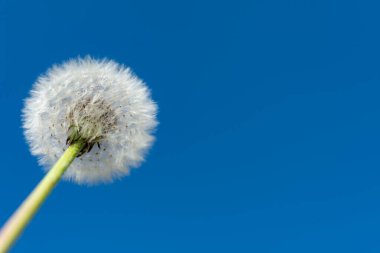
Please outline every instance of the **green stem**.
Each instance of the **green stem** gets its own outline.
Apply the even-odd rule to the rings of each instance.
[[[24,201],[9,219],[0,231],[0,253],[6,253],[17,239],[43,203],[60,179],[63,174],[83,148],[84,144],[79,142],[71,145],[68,148],[61,157]]]

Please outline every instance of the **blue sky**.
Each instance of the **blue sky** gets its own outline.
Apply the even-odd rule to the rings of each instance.
[[[143,165],[130,176],[112,184],[93,187],[85,187],[62,181],[47,201],[14,248],[13,252],[182,252],[379,252],[380,216],[380,47],[378,1],[299,0],[233,1],[84,1],[0,1],[0,160],[0,223],[5,220],[43,176],[43,172],[29,152],[22,133],[20,114],[23,102],[36,78],[50,66],[76,56],[108,57],[131,67],[149,86],[160,108],[157,141]]]

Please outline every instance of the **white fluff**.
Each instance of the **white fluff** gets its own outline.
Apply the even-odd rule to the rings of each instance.
[[[154,139],[152,132],[157,124],[156,118],[157,106],[151,99],[149,90],[144,83],[133,74],[131,70],[109,60],[97,60],[87,57],[88,58],[71,60],[59,66],[54,66],[38,79],[31,92],[30,97],[26,100],[23,112],[23,123],[26,138],[30,146],[32,154],[37,155],[41,164],[48,170],[63,153],[67,147],[66,142],[69,127],[75,122],[82,127],[80,133],[88,138],[100,139],[100,148],[95,144],[91,151],[77,158],[65,173],[64,178],[80,183],[92,184],[102,182],[109,182],[116,178],[129,174],[131,168],[138,166],[144,160],[144,154],[151,145]],[[76,110],[86,102],[86,109],[80,111]],[[101,116],[108,110],[112,112],[106,117]],[[88,122],[99,122],[96,126]]]

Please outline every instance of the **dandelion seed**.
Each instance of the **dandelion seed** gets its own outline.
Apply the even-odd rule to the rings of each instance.
[[[55,155],[61,155],[66,143],[58,143],[52,138],[67,139],[67,145],[79,140],[83,140],[87,143],[79,155],[94,158],[93,145],[105,145],[103,151],[99,154],[100,158],[99,162],[94,159],[83,161],[75,160],[63,177],[81,184],[93,184],[101,182],[109,182],[115,179],[128,174],[131,168],[138,166],[144,160],[144,155],[154,140],[152,132],[157,124],[156,119],[157,105],[151,100],[148,88],[130,70],[112,61],[104,60],[99,61],[90,58],[69,61],[62,65],[51,68],[45,75],[40,77],[36,83],[30,97],[26,101],[23,113],[25,135],[30,145],[32,153],[40,158],[40,163],[48,170],[56,161]],[[115,159],[101,159],[112,154]],[[41,138],[50,132],[51,138]],[[56,125],[68,126],[68,130]],[[44,120],[40,116],[44,114]]]

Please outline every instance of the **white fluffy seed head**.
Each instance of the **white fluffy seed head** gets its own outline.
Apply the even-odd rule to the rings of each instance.
[[[84,140],[86,145],[79,158],[75,159],[73,163],[65,173],[64,178],[80,183],[92,184],[102,182],[109,182],[115,179],[128,174],[131,168],[138,166],[143,160],[145,153],[154,140],[152,133],[157,124],[156,117],[157,107],[150,97],[150,93],[145,84],[128,69],[110,60],[97,60],[87,57],[88,58],[71,60],[59,66],[55,66],[37,80],[29,98],[26,100],[23,112],[23,119],[26,138],[31,148],[31,152],[39,157],[39,161],[48,170],[63,153],[67,145],[79,140]]]

